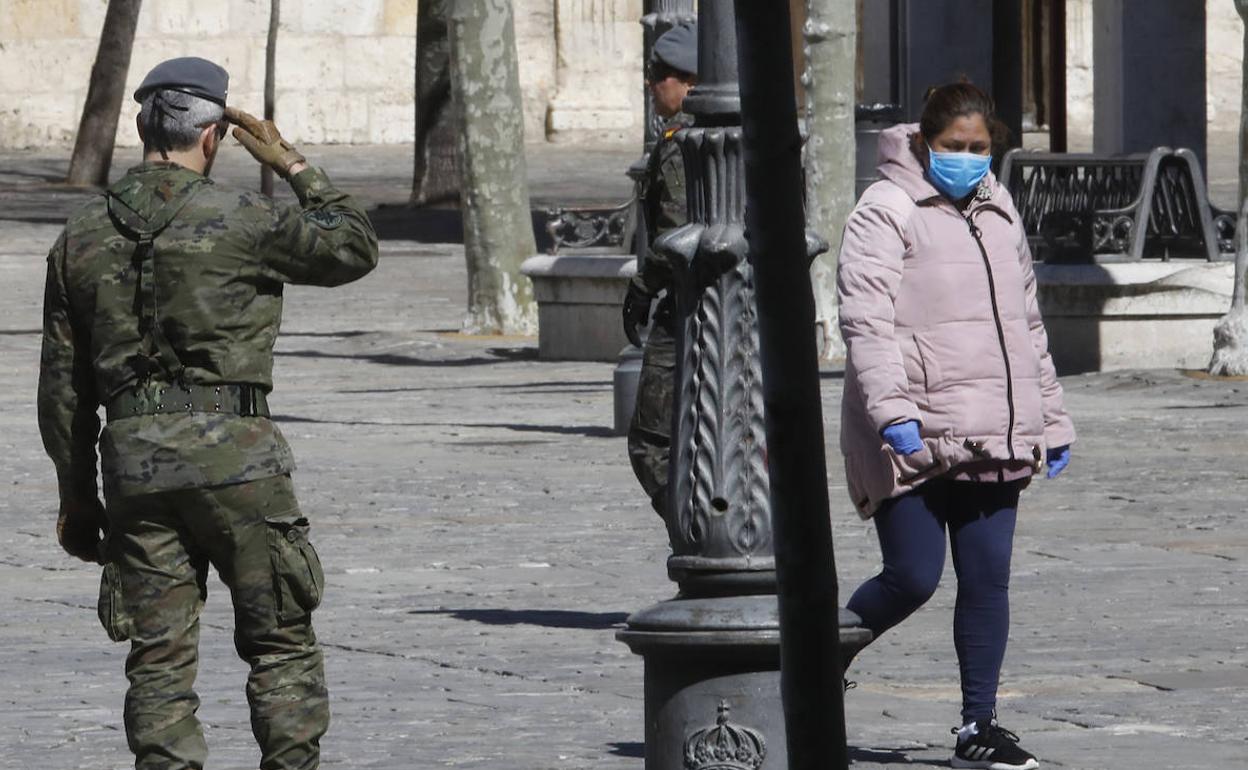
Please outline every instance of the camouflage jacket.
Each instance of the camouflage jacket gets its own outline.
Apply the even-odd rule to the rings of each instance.
[[[95,499],[97,442],[106,492],[125,495],[236,483],[285,473],[295,468],[290,449],[277,427],[266,417],[205,413],[139,415],[110,421],[101,434],[97,408],[125,390],[156,386],[171,379],[167,369],[154,365],[152,333],[145,333],[139,317],[147,311],[183,368],[182,381],[202,385],[251,384],[267,392],[272,389],[272,353],[281,320],[283,283],[335,286],[360,278],[374,268],[378,260],[377,237],[364,211],[350,197],[334,188],[322,172],[309,167],[290,180],[301,206],[284,206],[254,192],[222,186],[194,171],[169,163],[155,162],[133,168],[104,194],[74,213],[49,254],[44,306],[43,339],[38,395],[39,425],[45,447],[56,468],[61,498]],[[121,231],[128,218],[136,222],[168,223],[153,239],[150,259],[143,261],[135,242]]]
[[[687,211],[685,173],[682,153],[673,138],[679,130],[688,126],[692,120],[687,115],[679,114],[668,121],[649,157],[644,185],[641,193],[642,211],[646,221],[650,241],[633,283],[652,296],[671,286],[673,280],[672,269],[666,257],[653,250],[654,239],[670,230],[687,223]]]

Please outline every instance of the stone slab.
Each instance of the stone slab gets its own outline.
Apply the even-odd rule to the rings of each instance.
[[[1071,265],[1037,264],[1038,297],[1049,334],[1050,350],[1060,373],[1107,371],[1144,367],[1201,368],[1207,366],[1213,352],[1213,327],[1230,306],[1234,277],[1234,264],[1188,261]]]
[[[569,252],[556,255],[537,255],[525,261],[521,271],[533,281],[535,299],[539,306],[539,355],[542,359],[606,361],[617,360],[621,349],[629,344],[622,327],[621,316],[623,300],[629,281],[636,272],[635,257],[626,254]]]

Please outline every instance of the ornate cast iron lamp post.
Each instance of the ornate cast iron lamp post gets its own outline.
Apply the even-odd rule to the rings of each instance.
[[[746,259],[744,159],[732,0],[702,0],[699,5],[699,79],[683,106],[695,119],[694,127],[677,133],[686,169],[690,223],[663,236],[656,245],[677,267],[677,405],[673,423],[667,528],[673,552],[668,561],[669,576],[680,585],[679,596],[634,614],[618,637],[645,658],[646,770],[757,770],[787,766],[780,688],[780,633],[776,594],[776,576],[753,269]],[[853,647],[866,643],[868,631],[852,628],[857,620],[843,611],[840,620],[842,644]],[[712,732],[740,749],[733,757],[717,757],[705,750]]]

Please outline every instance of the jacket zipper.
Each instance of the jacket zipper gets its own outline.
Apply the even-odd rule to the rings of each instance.
[[[972,214],[966,214],[964,218],[980,252],[986,269],[995,324],[1005,367],[1008,411],[1009,418],[1007,434],[1007,442],[1010,460],[1016,460],[1013,442],[1013,436],[1016,418],[1013,391],[1012,371],[996,294],[995,281],[989,258],[981,238],[981,232],[972,219]]]

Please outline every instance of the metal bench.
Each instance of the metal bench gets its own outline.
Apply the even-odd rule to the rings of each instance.
[[[1000,173],[1001,183],[1011,192],[1037,262],[1117,262],[1143,260],[1200,259],[1220,261],[1233,259],[1236,216],[1211,206],[1197,157],[1189,150],[1160,147],[1147,154],[1109,156],[1012,150],[1005,156]]]
[[[629,201],[617,206],[553,207],[545,210],[546,220],[545,227],[549,240],[548,254],[558,254],[563,249],[580,250],[606,247],[625,250],[632,239],[632,234],[635,227],[635,205],[637,199],[635,195]]]

